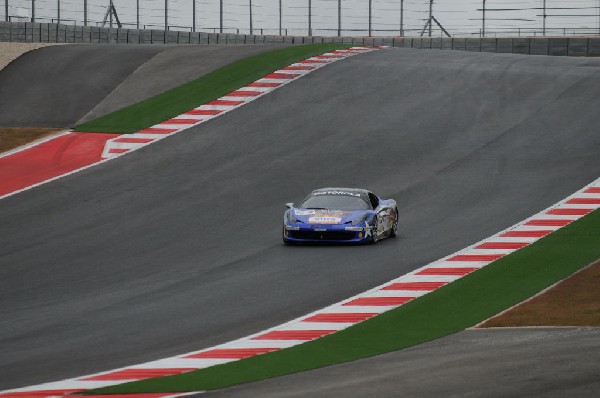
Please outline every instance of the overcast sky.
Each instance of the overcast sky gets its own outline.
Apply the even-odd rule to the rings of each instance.
[[[488,35],[517,34],[517,29],[521,28],[521,34],[541,34],[543,0],[487,0],[486,29]],[[564,27],[572,35],[574,27],[581,29],[575,33],[600,33],[599,13],[600,0],[547,0],[546,24],[548,34],[561,34]],[[435,0],[433,15],[453,36],[478,35],[482,26],[482,0]],[[113,0],[122,23],[136,24],[136,1],[140,2],[140,20],[147,28],[164,29],[164,12],[165,0]],[[398,35],[400,27],[400,0],[372,0],[372,23],[373,35]],[[368,0],[342,0],[342,35],[366,35],[368,27]],[[57,3],[61,4],[61,19],[66,20],[78,20],[77,24],[83,24],[83,0],[36,0],[36,19],[43,23],[57,17]],[[338,24],[338,0],[312,0],[312,26],[314,35],[336,35]],[[254,33],[277,34],[279,23],[279,0],[252,0],[253,21]],[[282,26],[289,34],[306,35],[308,28],[308,0],[282,0]],[[226,32],[233,32],[239,29],[243,34],[249,31],[249,0],[224,0],[224,26]],[[418,35],[428,16],[429,0],[404,0],[404,26],[407,35]],[[219,27],[219,0],[196,0],[196,23],[198,31],[211,31]],[[168,0],[169,22],[171,29],[189,30],[192,25],[192,0]],[[88,0],[88,18],[93,26],[101,22],[110,0]],[[9,2],[9,15],[30,17],[31,0],[0,0]],[[434,35],[441,35],[440,29],[434,29]],[[4,6],[0,14],[4,20]],[[519,9],[499,11],[497,9]]]

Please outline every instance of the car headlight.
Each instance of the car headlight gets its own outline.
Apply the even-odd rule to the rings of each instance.
[[[289,209],[291,210],[286,211],[284,218],[284,222],[287,224],[295,224],[297,221],[293,214],[293,210]]]
[[[356,226],[362,223],[367,220],[368,214],[365,214],[353,220],[352,221],[352,225],[355,226]]]

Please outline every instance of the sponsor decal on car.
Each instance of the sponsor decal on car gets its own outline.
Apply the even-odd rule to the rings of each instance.
[[[353,231],[357,232],[362,231],[366,228],[362,227],[346,227],[345,230],[348,231]],[[370,228],[369,229],[370,231]]]
[[[296,209],[295,211],[294,209],[294,214],[300,216],[311,215],[315,214],[315,210],[300,210]]]
[[[338,224],[340,223],[342,219],[338,217],[326,217],[320,216],[322,217],[311,217],[308,219],[308,223],[311,224]]]
[[[314,191],[313,196],[324,195],[343,195],[348,196],[361,197],[361,193],[356,193],[345,191],[321,191],[319,192],[315,192]]]

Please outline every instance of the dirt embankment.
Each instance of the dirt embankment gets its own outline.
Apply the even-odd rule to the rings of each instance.
[[[600,327],[600,274],[600,260],[576,273],[539,295],[513,308],[486,321],[479,327],[513,327],[536,326],[593,326]]]
[[[0,127],[0,153],[11,150],[18,147],[42,138],[49,135],[60,131],[60,129],[38,128],[6,128]]]

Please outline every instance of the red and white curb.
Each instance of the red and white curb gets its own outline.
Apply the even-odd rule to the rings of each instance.
[[[73,392],[161,376],[179,374],[287,348],[331,334],[398,307],[416,298],[442,287],[538,240],[592,212],[600,207],[600,178],[592,183],[560,202],[521,222],[473,245],[363,293],[278,326],[234,341],[173,357],[77,378],[14,390],[0,393],[0,397],[34,396],[39,397],[62,396],[63,392]]]
[[[361,53],[372,51],[386,47],[379,47],[354,47],[342,50],[337,50],[300,61],[269,74],[258,80],[215,100],[188,111],[158,124],[131,134],[123,135],[108,141],[105,146],[102,156],[106,160],[137,149],[217,117],[246,104],[322,67],[342,59]]]

